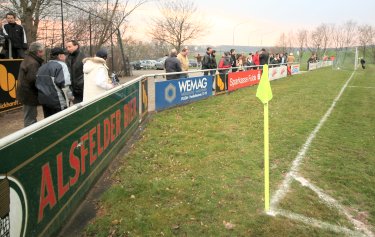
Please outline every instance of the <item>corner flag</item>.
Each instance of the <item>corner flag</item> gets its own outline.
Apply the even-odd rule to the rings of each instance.
[[[264,196],[265,206],[265,211],[268,212],[270,207],[269,208],[270,203],[269,180],[269,122],[268,107],[268,103],[273,97],[271,88],[269,80],[268,69],[268,65],[263,65],[263,73],[259,84],[257,90],[256,97],[258,97],[264,105],[264,167],[265,189]]]
[[[272,98],[273,97],[272,92],[270,85],[268,71],[268,65],[264,65],[263,68],[263,74],[262,74],[260,82],[257,89],[256,96],[257,97],[260,99],[263,104],[268,103]]]

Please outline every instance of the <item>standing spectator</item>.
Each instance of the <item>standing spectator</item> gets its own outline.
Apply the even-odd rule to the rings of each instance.
[[[6,38],[10,39],[11,46],[10,44],[9,46],[7,41],[6,44],[6,48],[9,55],[10,49],[12,53],[10,56],[14,59],[24,58],[24,52],[27,48],[27,41],[25,32],[23,27],[22,26],[17,24],[16,21],[16,14],[11,12],[10,12],[6,14],[6,16],[7,24],[3,24],[3,34],[4,34]]]
[[[71,40],[66,43],[66,48],[69,54],[67,58],[66,59],[66,63],[68,67],[71,79],[72,87],[73,94],[74,98],[73,102],[74,104],[82,102],[83,98],[84,81],[83,64],[83,60],[85,57],[84,53],[80,51],[80,47],[78,42],[75,40]]]
[[[177,58],[180,62],[182,71],[183,71],[187,72],[189,69],[189,65],[188,52],[189,52],[187,47],[185,46],[177,56]],[[182,78],[187,78],[188,76],[188,74],[187,73],[179,75]]]
[[[307,63],[307,69],[309,72],[310,64],[310,63],[314,63],[314,59],[315,61],[314,56],[315,55],[311,55],[308,60]]]
[[[170,52],[170,56],[165,60],[165,69],[167,73],[174,72],[181,72],[182,70],[180,61],[177,58],[177,51],[176,49],[172,49]],[[181,76],[179,74],[175,74],[173,75],[166,75],[166,79],[168,80],[177,79]]]
[[[235,49],[231,49],[230,51],[231,57],[231,62],[232,72],[236,72],[237,70],[238,69],[234,67],[238,67],[237,66],[236,54]]]
[[[209,69],[216,69],[216,61],[214,53],[212,48],[210,47],[208,47],[206,53],[207,54],[203,57],[202,64],[202,70]],[[208,75],[208,74],[212,75],[216,72],[213,70],[209,71],[211,72],[206,71],[205,70],[204,75]]]
[[[42,44],[37,42],[32,42],[30,46],[29,50],[21,64],[18,76],[17,97],[18,101],[23,104],[24,120],[24,128],[32,124],[37,122],[37,115],[38,95],[38,91],[35,85],[37,72],[41,66],[43,62],[44,51],[45,49]]]
[[[286,64],[287,61],[286,54],[285,57],[283,53],[280,53],[279,58],[280,64]]]
[[[253,61],[254,65],[255,65],[259,66],[260,64],[259,53],[260,52],[256,51],[253,57]]]
[[[242,54],[237,54],[236,57],[236,64],[238,68],[239,66],[239,69],[237,70],[242,71],[243,71],[243,58]]]
[[[83,59],[84,67],[83,65],[84,79],[83,102],[90,100],[92,98],[101,94],[107,90],[114,88],[114,84],[111,83],[108,72],[108,68],[106,64],[106,60],[108,55],[106,49],[101,49],[97,52],[95,57],[91,57]]]
[[[247,68],[247,70],[251,70],[252,68],[249,67],[252,66],[254,65],[253,60],[253,54],[251,53],[249,53],[248,57],[246,59],[246,66],[247,66],[250,68]]]
[[[366,63],[363,57],[362,59],[361,57],[360,62],[363,70],[364,68],[365,70],[365,63]]]
[[[38,102],[42,105],[43,109],[44,117],[46,118],[67,108],[71,99],[71,92],[69,87],[71,84],[70,77],[67,65],[65,63],[66,58],[65,53],[63,48],[52,48],[50,55],[50,59],[47,63],[40,67],[37,73],[36,83],[36,87],[38,90]]]
[[[269,53],[263,48],[262,47],[259,57],[260,65],[263,65],[268,64],[269,57]]]
[[[227,89],[228,81],[228,76],[229,68],[231,68],[231,57],[229,52],[224,52],[223,56],[222,57],[219,62],[218,69],[219,69],[218,71],[221,79],[224,79],[225,83],[225,89]]]
[[[6,51],[5,47],[6,41],[6,37],[4,33],[3,32],[2,22],[0,20],[0,59],[4,59],[6,56]]]
[[[195,55],[195,57],[197,61],[197,67],[200,68],[201,68],[202,64],[202,56],[198,53],[196,57]]]
[[[292,72],[291,70],[291,67],[295,60],[295,58],[293,54],[294,53],[290,53],[287,59],[287,71],[290,76]]]
[[[294,53],[290,53],[287,59],[288,66],[290,66],[294,63],[295,59],[294,55],[292,54]]]
[[[216,54],[216,50],[212,50],[212,55],[211,59],[210,68],[212,69],[214,69],[210,71],[210,75],[215,75],[215,74],[217,67]]]
[[[281,61],[278,53],[274,56],[270,57],[270,63],[271,65],[275,65],[280,64]]]

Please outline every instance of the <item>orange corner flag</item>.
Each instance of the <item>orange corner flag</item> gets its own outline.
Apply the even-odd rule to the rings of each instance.
[[[268,65],[264,65],[263,68],[263,74],[262,74],[260,82],[257,89],[256,95],[261,101],[264,104],[268,103],[272,98],[273,97],[271,88],[269,80],[268,71]]]

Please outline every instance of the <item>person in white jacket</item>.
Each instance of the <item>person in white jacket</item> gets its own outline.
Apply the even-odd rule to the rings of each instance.
[[[111,81],[108,74],[108,68],[106,64],[107,55],[107,51],[105,49],[101,49],[97,52],[95,57],[91,57],[83,59],[84,67],[83,65],[84,79],[83,102],[87,101],[99,95],[104,92],[113,88],[114,86]]]

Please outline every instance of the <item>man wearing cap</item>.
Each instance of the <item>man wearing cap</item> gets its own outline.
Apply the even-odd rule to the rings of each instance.
[[[82,102],[83,98],[84,79],[83,66],[83,60],[85,57],[84,53],[80,51],[80,46],[77,40],[71,40],[66,43],[66,48],[69,54],[68,55],[66,59],[66,63],[69,69],[70,76],[71,76],[72,87],[74,98],[73,104],[74,102],[74,104]]]
[[[94,97],[99,95],[104,92],[113,88],[114,86],[110,81],[108,73],[108,68],[106,64],[107,55],[107,51],[104,49],[100,49],[96,54],[96,56],[94,57],[85,58],[83,61],[84,65],[83,64],[84,80],[83,101],[87,101]]]
[[[50,59],[47,63],[40,67],[37,73],[36,86],[38,90],[38,101],[43,107],[44,118],[48,117],[65,109],[68,107],[69,103],[72,99],[72,93],[69,87],[71,84],[69,71],[67,66],[65,63],[66,56],[63,48],[52,48],[50,55]]]

